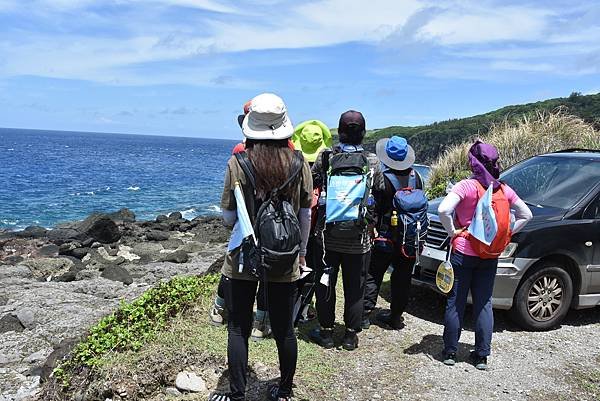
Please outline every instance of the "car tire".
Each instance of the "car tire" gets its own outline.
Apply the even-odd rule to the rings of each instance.
[[[510,312],[513,321],[525,329],[532,331],[541,331],[553,329],[562,322],[570,308],[573,292],[573,282],[568,272],[556,263],[550,262],[542,262],[522,281],[514,297],[513,307]]]

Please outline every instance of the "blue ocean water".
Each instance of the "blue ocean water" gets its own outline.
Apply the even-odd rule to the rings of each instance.
[[[186,218],[218,212],[225,167],[235,142],[226,140],[135,135],[0,129],[0,228],[20,229],[32,224],[50,227],[60,223],[84,218],[94,211],[112,212],[125,207],[134,211],[138,219],[150,219],[162,213],[181,211]]]

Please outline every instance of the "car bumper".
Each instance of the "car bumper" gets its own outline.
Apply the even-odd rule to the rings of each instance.
[[[535,259],[519,258],[499,259],[492,301],[493,307],[499,309],[509,309],[512,307],[514,295],[521,279],[526,270],[536,261]],[[446,251],[426,246],[420,258],[420,266],[415,269],[415,274],[412,281],[416,285],[428,287],[438,291],[435,282],[435,277],[438,266],[446,257]],[[469,295],[469,303],[471,301]]]

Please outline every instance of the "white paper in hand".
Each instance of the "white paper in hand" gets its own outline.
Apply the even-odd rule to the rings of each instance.
[[[313,270],[307,266],[305,265],[301,265],[299,266],[300,270],[300,279],[303,279],[309,275]]]
[[[324,273],[321,278],[319,282],[327,287],[329,286],[329,275],[328,273]]]

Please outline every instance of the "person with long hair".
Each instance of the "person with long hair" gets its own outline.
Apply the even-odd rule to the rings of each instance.
[[[464,313],[469,291],[472,296],[475,325],[475,348],[469,356],[478,370],[487,370],[487,358],[490,354],[494,320],[491,300],[498,262],[498,254],[493,254],[476,238],[468,230],[474,217],[478,203],[488,189],[492,185],[493,199],[496,204],[495,213],[498,229],[494,241],[501,240],[503,247],[510,241],[510,235],[520,231],[532,217],[531,211],[511,188],[499,180],[500,170],[498,149],[491,145],[477,140],[469,150],[468,157],[472,176],[456,184],[438,207],[438,211],[441,222],[451,238],[452,252],[450,260],[454,270],[454,283],[447,300],[445,315],[443,360],[444,364],[451,366],[455,364],[459,341],[463,325]],[[515,223],[510,227],[510,209],[515,210]]]
[[[277,95],[267,93],[256,96],[252,101],[249,110],[242,123],[242,130],[246,139],[246,149],[243,155],[251,166],[241,164],[240,158],[233,155],[228,162],[221,204],[225,224],[232,225],[237,221],[237,207],[234,192],[236,185],[240,185],[244,196],[244,202],[250,218],[254,223],[255,232],[260,231],[263,219],[259,220],[261,205],[269,204],[274,192],[278,201],[288,202],[297,217],[300,241],[298,256],[286,266],[268,269],[261,276],[266,283],[265,294],[272,332],[277,345],[281,377],[278,384],[269,386],[267,394],[268,401],[288,401],[292,399],[292,388],[297,360],[297,342],[293,326],[293,309],[297,294],[297,281],[300,276],[300,264],[305,265],[306,246],[310,227],[310,210],[313,189],[311,170],[299,152],[290,149],[288,142],[294,130],[283,101]],[[215,393],[210,396],[210,401],[238,401],[245,400],[248,364],[248,341],[252,328],[254,301],[259,278],[250,270],[246,269],[246,263],[251,254],[241,250],[243,245],[226,254],[222,272],[228,282],[225,286],[225,300],[228,316],[228,364],[230,393]],[[239,257],[243,253],[243,262]],[[246,172],[251,170],[251,176]],[[240,270],[240,264],[245,267]]]

